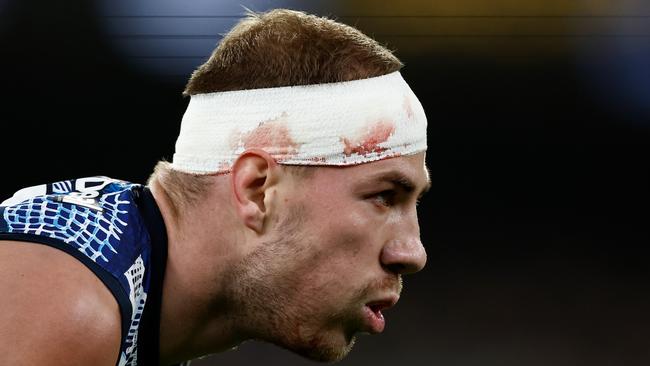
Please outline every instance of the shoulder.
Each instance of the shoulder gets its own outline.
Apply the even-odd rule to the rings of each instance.
[[[120,312],[116,301],[111,293],[95,275],[79,261],[63,251],[45,245],[20,242],[0,241],[0,294],[0,308],[4,310],[0,314],[0,364],[27,365],[35,364],[62,365],[115,365],[118,358],[121,336]]]

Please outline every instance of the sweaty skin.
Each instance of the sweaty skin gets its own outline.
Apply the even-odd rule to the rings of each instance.
[[[117,303],[111,293],[95,275],[79,261],[63,251],[42,244],[7,241],[0,241],[0,322],[0,364],[21,366],[36,365],[76,365],[114,366],[118,360],[121,332],[120,314]]]
[[[192,210],[194,214],[168,227],[170,253],[164,289],[161,344],[163,360],[176,361],[230,348],[247,339],[263,339],[313,359],[329,361],[341,359],[352,347],[356,332],[376,332],[380,327],[369,320],[367,305],[375,303],[393,304],[399,296],[402,275],[419,271],[425,264],[426,254],[421,243],[416,208],[417,197],[429,186],[423,153],[349,167],[318,167],[305,176],[290,173],[262,151],[251,151],[239,157],[230,175],[215,177],[214,193]],[[202,257],[189,260],[189,254],[200,252]],[[185,231],[191,225],[202,228],[191,233]],[[163,203],[161,207],[164,217],[167,212]],[[182,248],[200,248],[193,252]],[[183,270],[191,263],[192,271]]]
[[[399,297],[401,286],[401,275],[416,272],[424,266],[426,255],[421,243],[415,204],[419,192],[428,184],[422,155],[348,168],[318,168],[311,178],[280,187],[269,201],[274,201],[294,215],[276,218],[285,228],[256,251],[249,262],[260,263],[248,277],[240,280],[239,288],[260,289],[253,298],[246,298],[249,304],[255,299],[255,309],[265,310],[250,313],[250,319],[255,319],[255,329],[264,329],[263,339],[280,345],[310,358],[326,361],[339,360],[349,352],[357,332],[373,332],[373,324],[367,321],[364,306],[369,303],[380,301],[393,303]],[[406,193],[391,181],[396,173],[409,180],[417,189]]]
[[[358,332],[380,332],[384,326],[378,311],[394,304],[400,295],[402,275],[419,271],[425,264],[426,254],[420,241],[416,207],[417,198],[429,185],[423,153],[348,167],[316,167],[303,175],[279,165],[265,152],[253,149],[243,154],[235,163],[230,174],[211,176],[212,182],[206,196],[176,217],[164,190],[155,184],[151,188],[165,222],[169,241],[161,313],[161,364],[170,364],[229,349],[248,339],[259,339],[274,343],[312,359],[328,361],[338,360],[348,353]],[[23,365],[115,365],[118,357],[121,332],[120,315],[116,301],[100,280],[80,262],[66,253],[45,245],[3,241],[0,245],[0,352],[0,364]]]

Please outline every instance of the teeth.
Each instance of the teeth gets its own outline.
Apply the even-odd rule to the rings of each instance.
[[[379,316],[381,313],[381,307],[377,305],[372,305],[374,306],[370,306],[370,308],[375,314]]]
[[[374,303],[376,304],[371,304],[367,306],[376,312],[379,311],[380,311],[385,308],[388,307],[387,304],[383,303]]]

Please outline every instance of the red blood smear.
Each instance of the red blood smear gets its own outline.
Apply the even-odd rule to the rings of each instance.
[[[403,107],[407,115],[407,117],[409,120],[413,119],[414,115],[414,113],[410,100],[408,96],[405,96],[404,99],[403,103]]]
[[[367,155],[371,153],[379,153],[385,151],[387,148],[380,147],[379,144],[384,143],[395,132],[395,125],[390,121],[385,121],[381,120],[368,128],[368,132],[364,134],[361,138],[355,139],[342,138],[342,142],[344,143],[344,154],[347,156],[351,156],[352,154]]]
[[[309,160],[316,163],[323,163],[327,161],[328,160],[324,157],[313,157],[308,159]]]
[[[274,155],[279,155],[282,157],[290,156],[296,153],[298,149],[298,144],[292,139],[285,120],[286,112],[281,117],[260,123],[260,125],[252,131],[243,135],[242,138],[244,149],[258,148],[266,151]]]

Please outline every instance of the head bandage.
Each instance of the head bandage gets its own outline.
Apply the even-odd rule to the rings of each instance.
[[[193,95],[183,118],[172,165],[174,169],[191,173],[227,173],[238,157],[246,150],[256,148],[268,152],[279,164],[294,165],[322,165],[341,166],[352,165],[426,151],[426,116],[420,103],[399,72],[366,79],[333,83],[210,93]]]

